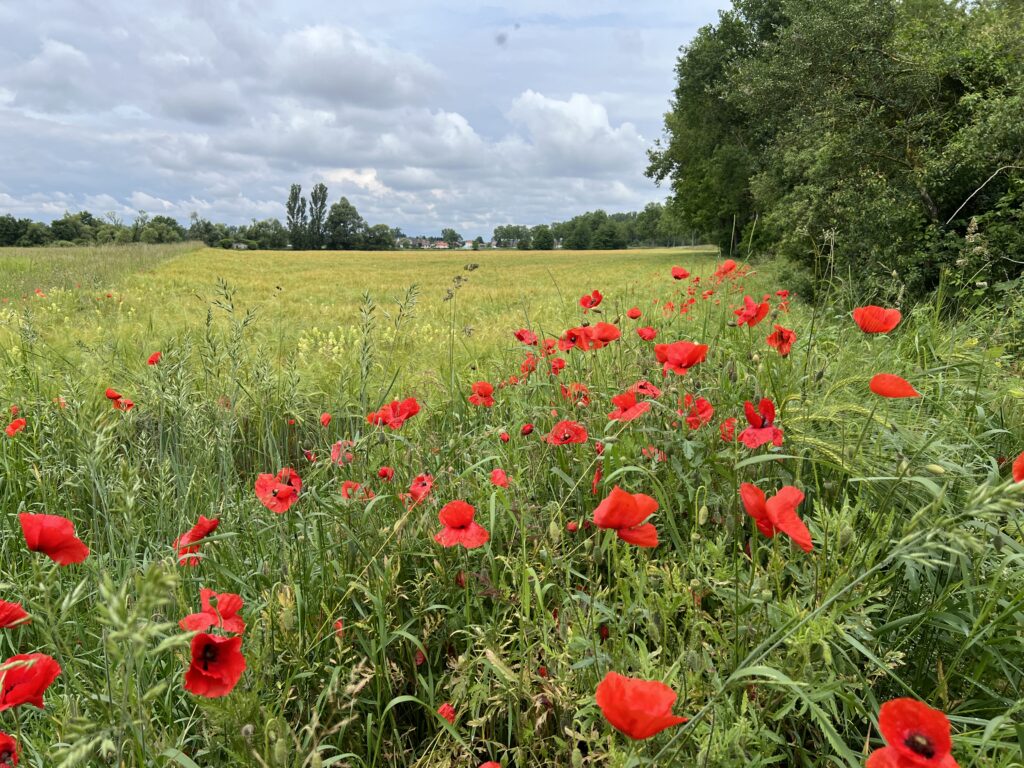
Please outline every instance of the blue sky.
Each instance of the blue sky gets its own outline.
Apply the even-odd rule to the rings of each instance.
[[[345,3],[187,0],[176,3],[114,0],[0,0],[0,24],[6,42],[0,53],[0,212],[49,220],[68,210],[112,211],[129,220],[139,209],[187,220],[193,210],[210,219],[235,223],[282,214],[289,184],[327,182],[331,202],[345,194],[369,222],[401,226],[408,234],[435,233],[451,225],[467,236],[488,235],[498,223],[545,223],[599,207],[610,211],[636,209],[665,195],[643,176],[647,149],[659,134],[671,94],[677,50],[728,3],[577,0],[555,4],[530,0],[484,3],[426,0]]]

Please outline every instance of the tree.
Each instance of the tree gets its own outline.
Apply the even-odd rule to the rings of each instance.
[[[51,243],[54,239],[50,227],[42,223],[30,222],[26,227],[24,232],[16,244],[20,247],[42,246]]]
[[[346,197],[342,197],[339,201],[333,204],[329,211],[326,224],[326,239],[328,247],[334,249],[349,250],[361,248],[366,230],[366,223]]]
[[[239,231],[239,238],[251,244],[250,247],[266,250],[287,248],[289,240],[289,233],[282,223],[276,218],[269,218],[261,221],[253,220],[249,226]]]
[[[371,250],[389,250],[394,248],[395,240],[392,229],[387,224],[379,224],[371,226],[367,229],[365,237],[365,247]]]
[[[292,183],[286,205],[286,224],[289,234],[290,243],[294,249],[299,250],[306,247],[308,230],[308,220],[306,199],[301,194],[301,185]]]
[[[590,228],[584,220],[578,220],[571,228],[563,241],[566,248],[580,250],[584,250],[590,248]]]
[[[7,215],[0,216],[0,247],[13,246],[23,237],[24,237],[29,226],[33,222],[29,219],[17,219],[8,213]]]
[[[546,225],[539,225],[532,230],[532,245],[534,249],[541,250],[550,250],[554,248],[555,243],[553,234],[550,227]]]
[[[450,248],[454,248],[461,247],[464,243],[463,237],[452,228],[446,228],[442,230],[441,239],[447,243]]]
[[[326,185],[318,182],[310,193],[309,210],[308,233],[307,241],[310,248],[319,250],[324,246],[326,235],[326,223],[328,191]]]

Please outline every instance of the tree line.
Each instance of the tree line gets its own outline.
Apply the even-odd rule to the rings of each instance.
[[[735,0],[714,25],[704,27],[681,51],[676,68],[677,83],[663,138],[650,153],[648,176],[671,187],[666,214],[684,228],[694,228],[728,254],[777,253],[812,267],[813,272],[855,276],[872,294],[920,295],[937,287],[942,277],[988,286],[1021,275],[1024,253],[1024,5],[1014,0],[814,0]]]
[[[696,242],[697,234],[693,229],[688,230],[666,215],[665,206],[652,201],[642,211],[609,214],[601,209],[578,215],[567,221],[530,227],[523,225],[502,225],[494,228],[493,241],[496,246],[529,250],[545,250],[560,247],[571,249],[618,249],[641,246],[668,246]]]

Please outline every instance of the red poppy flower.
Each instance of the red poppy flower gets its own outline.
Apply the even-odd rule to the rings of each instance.
[[[732,443],[735,439],[735,427],[738,420],[734,417],[727,417],[720,425],[720,435],[723,441]]]
[[[673,279],[678,280],[682,280],[687,278],[690,276],[690,272],[684,268],[679,266],[674,266],[671,270],[671,274]]]
[[[320,416],[320,422],[323,428],[328,427],[332,420],[332,415],[327,412],[323,412]]]
[[[657,386],[646,380],[640,380],[631,386],[627,391],[640,395],[656,399],[661,396],[662,392]]]
[[[626,311],[627,316],[631,319],[636,319],[641,318],[642,314],[641,310],[637,307],[633,307]]]
[[[30,704],[40,709],[44,708],[43,694],[61,672],[60,665],[50,656],[39,653],[13,655],[0,665],[0,712],[26,704]]]
[[[410,496],[414,502],[418,503],[427,497],[431,491],[433,484],[433,477],[428,474],[419,474],[414,479],[410,487],[409,492]]]
[[[24,513],[19,513],[19,519],[28,550],[44,553],[61,566],[83,562],[89,554],[89,549],[75,534],[74,525],[71,520],[57,515]]]
[[[367,421],[372,424],[385,424],[393,430],[397,430],[408,420],[420,411],[420,407],[415,398],[411,397],[401,401],[396,400],[384,406],[376,412],[371,412],[367,417]]]
[[[520,342],[527,345],[536,345],[538,341],[538,337],[531,331],[527,329],[519,329],[513,333],[514,337]]]
[[[775,323],[773,333],[766,338],[767,343],[778,351],[780,355],[784,357],[788,356],[797,337],[795,332]]]
[[[354,459],[354,454],[346,449],[354,446],[354,442],[349,440],[341,440],[332,445],[331,454],[331,459],[333,463],[339,466],[343,466],[348,463],[351,463]]]
[[[456,716],[455,710],[451,704],[445,701],[437,710],[438,714],[451,724],[454,724]]]
[[[147,362],[148,365],[153,366],[157,365],[160,361],[162,357],[162,353],[159,351],[153,353],[148,357]]]
[[[30,617],[19,603],[0,601],[0,629],[7,629],[31,622]]]
[[[720,281],[732,275],[736,272],[738,265],[733,259],[727,259],[717,268],[713,275],[714,278]]]
[[[594,290],[591,294],[582,296],[579,302],[581,306],[586,310],[597,307],[602,302],[603,298],[602,294],[598,290]]]
[[[771,400],[763,397],[756,410],[750,401],[746,401],[744,407],[746,417],[750,425],[740,433],[739,438],[748,448],[755,449],[770,442],[777,447],[783,443],[783,432],[778,427],[774,426],[775,408]]]
[[[637,333],[640,338],[645,341],[651,341],[655,339],[657,335],[657,331],[652,327],[646,326],[637,329]]]
[[[445,547],[460,545],[468,549],[473,549],[484,545],[489,539],[489,532],[474,521],[475,508],[463,500],[455,500],[450,502],[442,507],[439,513],[439,519],[443,526],[441,531],[434,536],[435,541]]]
[[[301,477],[291,468],[283,468],[276,476],[268,473],[260,474],[255,482],[255,490],[257,497],[265,507],[278,514],[283,514],[297,501],[302,485]]]
[[[558,341],[559,349],[564,351],[575,347],[583,351],[592,351],[602,348],[612,341],[617,340],[621,335],[620,330],[613,324],[599,322],[594,325],[571,328],[565,331]]]
[[[902,318],[900,310],[895,308],[889,309],[874,305],[868,305],[854,309],[852,315],[855,322],[864,333],[887,333],[893,330],[898,325]]]
[[[494,388],[489,382],[479,381],[472,385],[472,393],[468,398],[470,403],[478,406],[487,407],[493,406],[495,402],[493,395]]]
[[[349,499],[353,497],[358,490],[362,487],[360,483],[351,480],[347,480],[342,483],[341,490],[341,495],[343,499]]]
[[[107,388],[105,391],[105,397],[112,401],[116,401],[121,399],[122,395],[118,392],[112,388]]]
[[[643,401],[637,402],[636,393],[632,391],[628,391],[622,394],[611,397],[612,402],[617,409],[607,415],[610,420],[630,421],[637,418],[650,410],[651,405],[649,401]]]
[[[525,423],[521,428],[519,433],[523,436],[527,436],[534,431],[534,425],[530,423]]]
[[[951,754],[952,745],[949,720],[943,712],[911,698],[899,698],[882,703],[879,713],[879,729],[888,746],[874,751],[869,757],[866,764],[867,768],[957,768],[958,764]]]
[[[869,386],[872,392],[880,396],[893,399],[921,397],[920,393],[906,380],[896,375],[880,373],[875,375],[871,380]]]
[[[684,400],[684,407],[690,410],[686,416],[686,422],[691,430],[696,430],[705,424],[710,422],[714,414],[714,409],[711,403],[706,399],[702,397],[694,399],[692,395],[686,394]]]
[[[550,371],[552,375],[557,375],[566,367],[566,362],[564,358],[558,357],[550,359]]]
[[[742,483],[740,489],[741,499],[746,511],[755,521],[759,530],[768,538],[773,538],[778,531],[784,533],[806,552],[810,552],[813,546],[810,532],[797,514],[796,509],[805,497],[801,490],[793,486],[783,486],[772,499],[767,499],[763,491],[749,483]]]
[[[655,356],[658,362],[663,363],[663,372],[664,376],[670,370],[679,375],[685,375],[689,369],[705,361],[709,349],[707,345],[694,343],[689,341],[678,341],[670,344],[657,344],[654,348]]]
[[[559,386],[562,398],[577,406],[587,406],[590,404],[589,389],[584,385],[580,383],[570,383],[568,386],[564,385]]]
[[[418,649],[417,650],[414,657],[414,662],[416,666],[420,666],[426,662],[426,656],[422,650]]]
[[[239,595],[231,593],[218,593],[211,589],[202,588],[200,592],[201,600],[201,611],[187,616],[179,621],[179,626],[186,631],[204,631],[212,627],[219,628],[228,633],[239,634],[244,633],[246,625],[242,618],[238,615],[243,606],[243,600]]]
[[[501,763],[494,761],[489,761],[480,765],[479,768],[502,768]],[[2,768],[2,763],[0,763],[0,768]]]
[[[0,730],[0,768],[16,768],[19,762],[19,751],[16,741],[9,735]]]
[[[734,310],[734,313],[737,317],[737,325],[741,326],[745,324],[752,328],[765,318],[770,310],[770,306],[768,302],[764,301],[760,303],[755,302],[749,295],[744,296],[744,307]]]
[[[339,619],[334,622],[335,635],[338,640],[342,640],[344,637],[344,623],[342,619]]]
[[[672,715],[671,710],[678,696],[670,687],[659,681],[630,678],[610,670],[596,688],[595,695],[596,701],[604,716],[615,729],[635,740],[646,739],[670,727],[687,722],[687,718]]]
[[[379,468],[378,473],[377,472],[378,477],[386,481],[390,481],[394,478],[395,470],[388,466],[383,466]]]
[[[184,689],[196,695],[211,698],[221,697],[231,692],[238,682],[246,668],[246,661],[240,649],[242,642],[242,636],[224,637],[203,633],[194,636],[191,643],[191,663],[184,676]]]
[[[179,565],[195,566],[199,564],[200,558],[194,555],[199,551],[199,544],[217,529],[220,519],[209,519],[204,516],[200,515],[199,520],[195,526],[175,540],[173,547],[177,550]]]
[[[508,443],[511,439],[509,433],[506,431],[502,431],[499,435],[499,439],[504,443]]]
[[[6,434],[8,437],[12,437],[26,428],[27,422],[25,418],[16,418],[5,429]]]
[[[507,488],[509,485],[509,481],[506,472],[499,468],[494,468],[490,474],[490,481],[494,486]]]
[[[1012,476],[1015,482],[1020,483],[1024,482],[1024,452],[1022,452],[1015,460],[1012,465]]]
[[[658,503],[651,497],[644,494],[631,494],[622,490],[616,484],[611,492],[595,509],[593,520],[594,524],[601,528],[615,530],[619,538],[629,543],[648,548],[656,547],[658,543],[657,530],[653,524],[643,522],[658,509]]]
[[[554,425],[550,433],[545,437],[545,441],[552,445],[576,444],[586,442],[588,438],[588,434],[586,429],[583,425],[573,421],[563,420]]]

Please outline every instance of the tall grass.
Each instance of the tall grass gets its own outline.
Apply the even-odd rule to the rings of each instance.
[[[432,264],[397,255],[355,257],[297,254],[246,273],[238,255],[191,254],[111,286],[122,306],[105,317],[108,333],[88,325],[96,310],[73,291],[23,303],[7,315],[0,396],[23,409],[30,427],[14,439],[0,439],[0,597],[24,602],[33,624],[0,634],[5,654],[39,650],[56,656],[64,671],[40,711],[3,712],[1,729],[19,734],[27,765],[475,766],[491,758],[507,766],[860,765],[877,737],[878,703],[899,695],[917,696],[951,714],[961,766],[1019,765],[1023,673],[1022,485],[1012,485],[997,460],[1023,450],[1024,417],[1005,353],[987,348],[981,325],[942,323],[928,305],[915,308],[888,337],[866,337],[852,324],[842,291],[816,310],[797,303],[753,329],[734,327],[731,307],[777,288],[770,267],[695,303],[687,315],[663,313],[664,301],[684,302],[686,283],[672,283],[666,267],[678,262],[710,274],[711,259],[677,251],[596,259],[564,253],[546,283],[544,264],[523,263],[524,282],[508,283],[501,262],[459,253]],[[188,639],[175,622],[197,609],[201,586],[244,596],[248,671],[225,699],[199,700],[181,689]],[[691,722],[643,743],[630,742],[607,726],[593,699],[594,687],[608,670],[665,681],[681,694],[676,710]],[[521,325],[549,335],[596,318],[619,323],[624,336],[601,351],[569,353],[561,376],[548,376],[546,360],[524,382],[497,390],[493,409],[466,403],[473,380],[507,381],[529,350],[510,336]],[[807,555],[780,539],[762,539],[739,504],[738,483],[800,486],[815,549]],[[657,498],[660,547],[644,552],[584,523],[614,484]],[[63,569],[25,550],[15,513],[24,510],[68,515],[93,552],[83,564]],[[786,440],[778,450],[753,452],[720,438],[717,424],[762,394],[776,401]],[[456,498],[471,502],[492,538],[481,550],[443,549],[433,541],[439,505]],[[684,377],[666,377],[633,328],[649,322],[666,342],[688,337],[711,345],[709,359]],[[304,477],[301,499],[285,516],[272,515],[253,496],[255,475],[291,465]],[[354,325],[324,364],[292,343],[324,308]],[[641,377],[664,387],[651,412],[629,424],[608,421],[609,399]],[[171,543],[202,514],[223,520],[197,568],[177,568]],[[415,391],[425,408],[399,431],[368,425],[366,410]],[[866,390],[869,377],[880,370],[904,375],[925,395],[921,400],[880,402]],[[717,409],[713,423],[691,432],[676,411],[685,393],[704,395]],[[540,439],[559,417],[586,423],[592,442],[552,447]],[[383,259],[420,286],[408,294],[368,287]],[[170,300],[200,258],[206,260],[204,304]],[[436,478],[430,500],[409,510],[397,497],[421,471]],[[771,320],[796,330],[799,342],[787,359],[765,345]],[[354,461],[341,468],[324,459],[339,439],[353,440]],[[575,298],[597,287],[607,295],[599,310],[582,317]],[[112,385],[138,403],[127,415],[113,409],[102,395]],[[343,479],[371,486],[375,499],[340,498]],[[591,405],[570,404],[559,387],[585,382]],[[289,311],[267,307],[267,284],[282,285]],[[297,297],[293,278],[297,270],[321,274]],[[494,466],[509,472],[508,490],[487,482]],[[445,700],[458,712],[454,727],[435,713]],[[448,302],[443,288],[464,273],[470,278]],[[397,470],[392,485],[375,476],[382,464]],[[142,355],[159,347],[165,358],[150,368]],[[443,333],[417,333],[444,318]],[[645,313],[637,322],[624,315],[635,304]],[[335,417],[325,430],[317,419],[325,409]]]

